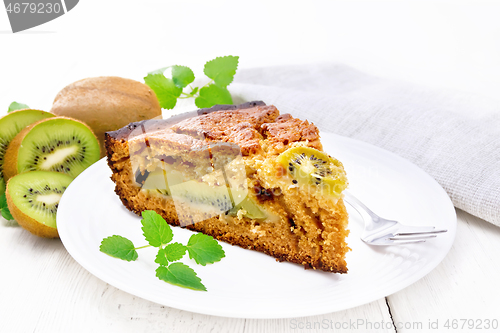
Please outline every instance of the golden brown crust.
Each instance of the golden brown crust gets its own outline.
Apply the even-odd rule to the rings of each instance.
[[[301,142],[306,141],[308,146],[322,151],[322,146],[319,140],[319,130],[314,124],[310,124],[306,119],[305,121],[292,117],[288,114],[284,114],[277,118],[275,122],[262,125],[262,132],[267,138],[269,142],[269,150],[272,150],[272,154],[278,154],[286,150],[291,143],[296,142]]]

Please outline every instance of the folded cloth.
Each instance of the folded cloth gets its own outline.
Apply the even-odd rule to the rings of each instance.
[[[261,100],[275,105],[282,111],[312,122],[322,131],[327,131],[367,142],[393,152],[413,162],[433,177],[447,192],[455,206],[500,227],[500,102],[483,97],[454,91],[439,91],[406,83],[370,76],[343,65],[333,64],[302,65],[240,70],[230,88],[232,94],[241,100]]]

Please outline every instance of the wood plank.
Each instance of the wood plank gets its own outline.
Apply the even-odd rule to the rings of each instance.
[[[263,320],[258,320],[252,319],[246,320],[244,333],[254,333],[267,332],[271,333],[306,332],[369,332],[395,332],[386,302],[385,297],[380,300],[361,306],[343,311],[316,316],[287,319]]]
[[[422,323],[424,332],[431,329],[431,322],[435,328],[437,322],[440,331],[446,331],[445,323],[448,319],[450,325],[455,321],[458,326],[458,330],[452,330],[450,326],[450,331],[465,332],[474,331],[467,326],[474,321],[474,330],[482,322],[482,331],[487,331],[485,319],[497,320],[499,325],[496,331],[500,330],[500,289],[499,285],[500,267],[500,228],[462,211],[457,211],[458,221],[456,239],[448,255],[437,268],[415,284],[389,297],[389,302],[395,323]],[[416,327],[398,329],[398,332],[422,332]],[[467,319],[472,321],[465,323],[459,319]]]

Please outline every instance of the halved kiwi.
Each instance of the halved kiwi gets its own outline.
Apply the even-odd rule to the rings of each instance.
[[[292,183],[307,189],[318,190],[325,194],[339,197],[342,191],[346,188],[348,183],[342,163],[336,159],[319,150],[309,147],[303,147],[297,146],[286,150],[277,157],[277,161],[287,170],[292,179]]]
[[[18,110],[10,113],[1,118],[0,119],[0,193],[2,193],[5,188],[5,183],[3,177],[3,169],[5,153],[10,142],[17,134],[27,126],[40,120],[56,116],[51,113],[39,110],[29,109],[25,109],[23,110]]]
[[[74,178],[89,166],[100,158],[100,150],[98,141],[89,127],[80,121],[64,117],[55,117],[39,121],[23,129],[10,143],[5,154],[4,175],[6,179],[23,172],[39,170],[63,172]]]
[[[6,193],[7,203],[10,211],[15,220],[25,229],[38,236],[50,238],[54,238],[58,237],[56,221],[56,215],[60,198],[73,179],[68,175],[62,173],[45,171],[34,171],[17,175],[8,180]]]

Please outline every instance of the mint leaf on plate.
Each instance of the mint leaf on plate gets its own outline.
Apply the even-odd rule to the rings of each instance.
[[[151,210],[147,210],[142,212],[143,219],[141,220],[143,233],[146,239],[150,245],[156,247],[160,247],[170,242],[173,237],[173,233],[170,227],[164,219],[159,214]]]
[[[215,84],[222,87],[226,87],[228,85],[232,82],[238,66],[239,56],[225,56],[223,57],[218,57],[212,60],[207,62],[204,67],[204,71],[205,75],[214,80]]]
[[[208,108],[213,106],[217,104],[233,104],[232,98],[229,92],[226,87],[221,87],[215,84],[211,84],[203,87],[199,90],[199,96],[195,99],[195,103],[197,107],[202,108]]]
[[[144,79],[146,84],[154,91],[158,99],[160,106],[165,109],[171,109],[175,107],[178,97],[182,94],[182,89],[176,86],[173,80],[165,77],[163,74],[148,74]]]
[[[197,264],[204,266],[209,263],[214,263],[221,260],[226,255],[220,244],[213,237],[200,233],[191,236],[186,247],[188,251],[190,258],[195,260]]]
[[[180,243],[175,242],[177,243],[172,243],[167,245],[164,249],[160,249],[158,252],[155,262],[161,265],[166,266],[167,266],[169,262],[171,262],[179,260],[185,255],[186,251],[186,247]]]
[[[100,247],[100,251],[109,255],[113,257],[128,261],[134,261],[139,257],[132,242],[126,238],[118,235],[113,235],[102,240]]]
[[[166,255],[167,259],[171,262],[179,260],[184,256],[186,252],[186,248],[183,244],[179,243],[175,242],[177,243],[172,243],[167,245],[165,248]]]
[[[195,290],[206,291],[206,287],[201,283],[201,279],[197,275],[193,269],[186,265],[182,263],[178,262],[179,263],[173,263],[166,267],[165,266],[161,266],[156,269],[156,275],[159,279],[172,284],[175,285]]]
[[[118,235],[113,235],[102,240],[100,247],[100,251],[113,257],[129,261],[137,260],[138,256],[136,250],[153,246],[159,248],[155,260],[156,263],[160,265],[156,270],[156,276],[161,280],[179,286],[195,290],[206,291],[205,287],[201,282],[195,271],[188,266],[180,262],[170,263],[179,260],[188,252],[191,259],[204,266],[208,263],[214,263],[221,260],[225,255],[223,249],[214,238],[200,233],[192,235],[189,240],[187,246],[177,242],[171,243],[173,236],[172,230],[165,220],[159,214],[152,210],[147,210],[142,212],[143,219],[141,221],[143,233],[149,245],[141,246],[136,248],[132,242],[126,238]]]

